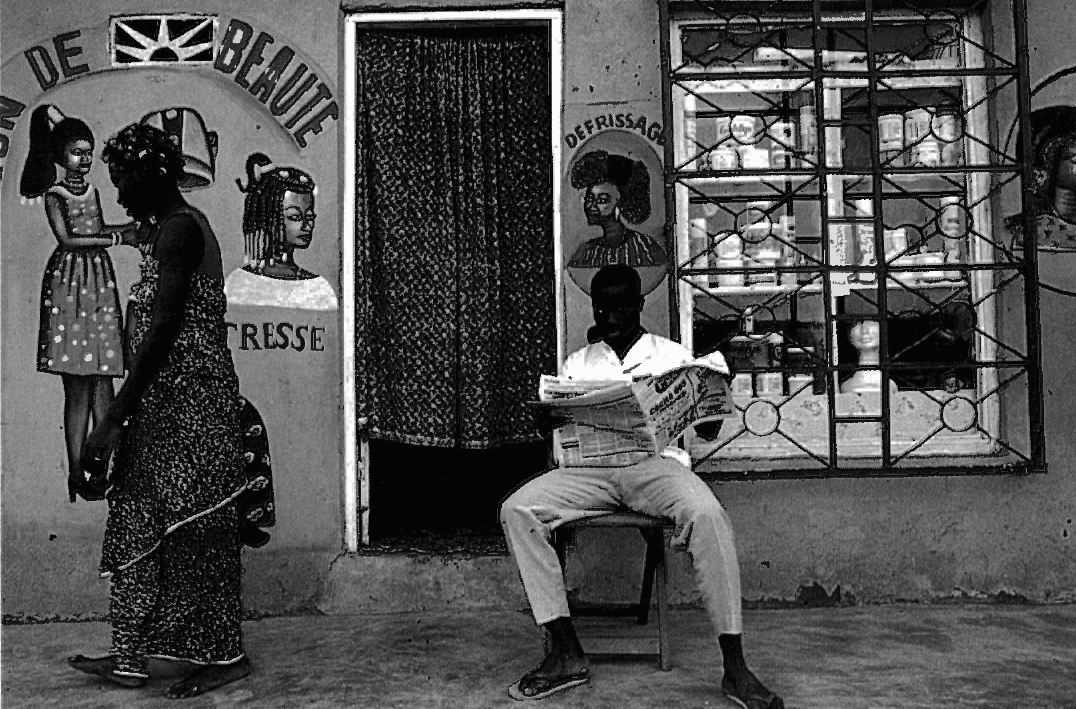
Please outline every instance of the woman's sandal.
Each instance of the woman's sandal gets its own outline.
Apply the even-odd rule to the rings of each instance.
[[[149,679],[147,675],[131,673],[121,673],[112,669],[110,657],[99,658],[93,658],[80,655],[76,655],[68,658],[68,664],[73,668],[81,672],[97,676],[119,686],[127,688],[139,688],[145,686]]]
[[[201,695],[241,679],[249,675],[252,670],[251,661],[245,656],[235,663],[224,665],[205,665],[196,669],[186,677],[172,684],[165,693],[166,697],[173,699],[189,698]]]

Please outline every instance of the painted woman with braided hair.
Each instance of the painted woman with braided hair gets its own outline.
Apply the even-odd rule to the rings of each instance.
[[[194,664],[197,668],[167,689],[168,697],[192,697],[248,675],[252,667],[243,650],[241,631],[241,547],[236,500],[248,487],[243,456],[238,379],[228,346],[220,246],[203,213],[186,202],[178,187],[184,159],[170,135],[147,124],[130,124],[108,141],[103,153],[121,205],[144,227],[138,244],[143,256],[140,280],[131,288],[132,313],[129,374],[108,410],[85,442],[82,459],[91,478],[106,488],[109,507],[101,564],[101,575],[111,579],[110,618],[113,642],[109,656],[94,658],[77,655],[68,660],[74,668],[125,687],[142,687],[148,680],[148,658],[157,657]]]
[[[246,165],[247,183],[236,180],[239,190],[245,194],[243,216],[245,266],[230,273],[226,281],[225,290],[229,303],[320,310],[337,309],[337,300],[333,289],[325,279],[295,263],[294,251],[308,248],[312,240],[316,216],[314,209],[316,187],[313,178],[304,171],[294,167],[278,167],[263,153],[254,153],[248,157]]]

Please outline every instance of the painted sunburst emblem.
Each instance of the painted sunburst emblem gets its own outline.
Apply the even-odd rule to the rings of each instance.
[[[175,14],[163,15],[128,16],[111,19],[111,43],[113,64],[143,64],[208,63],[213,61],[216,35],[216,17],[205,15]]]

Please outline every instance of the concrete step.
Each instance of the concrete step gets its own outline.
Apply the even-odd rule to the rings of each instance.
[[[367,612],[409,612],[450,609],[526,609],[527,603],[514,563],[508,555],[486,556],[425,554],[415,553],[351,554],[340,556],[332,564],[318,609],[327,614],[343,614]]]
[[[333,560],[318,609],[329,615],[362,612],[411,612],[452,608],[469,609],[527,610],[528,606],[514,561],[507,553],[502,540],[467,540],[457,544],[394,541],[363,549],[359,554],[344,554]],[[579,602],[600,604],[638,602],[641,585],[645,546],[641,536],[628,530],[580,530],[575,547],[570,548],[565,582],[571,597]],[[698,595],[687,555],[670,549],[667,553],[669,603],[674,606],[697,605]]]

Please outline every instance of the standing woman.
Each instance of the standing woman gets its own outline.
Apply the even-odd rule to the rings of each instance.
[[[140,243],[143,256],[140,281],[132,288],[133,318],[132,360],[127,378],[106,415],[87,440],[82,459],[100,469],[115,452],[108,494],[109,510],[101,564],[102,575],[111,578],[112,649],[108,658],[70,657],[74,668],[128,687],[142,687],[148,679],[147,657],[160,657],[193,663],[199,667],[167,691],[170,698],[192,697],[250,674],[251,664],[243,652],[241,633],[241,552],[235,499],[246,487],[240,427],[238,381],[227,342],[221,256],[218,242],[203,213],[186,203],[178,187],[184,160],[167,133],[144,124],[131,124],[108,141],[103,153],[121,205],[137,220],[147,225]]]
[[[42,282],[37,370],[62,376],[64,388],[64,426],[68,463],[68,495],[73,503],[77,494],[88,500],[103,500],[103,494],[85,483],[80,456],[92,416],[94,423],[99,425],[113,398],[112,377],[122,377],[125,368],[122,343],[123,328],[114,268],[106,248],[131,241],[135,233],[135,224],[106,226],[97,189],[85,180],[93,161],[94,137],[86,122],[65,116],[53,105],[45,104],[35,109],[31,117],[29,150],[20,181],[20,193],[25,199],[43,196],[46,215],[57,244],[47,264]],[[57,165],[65,172],[57,182]]]

